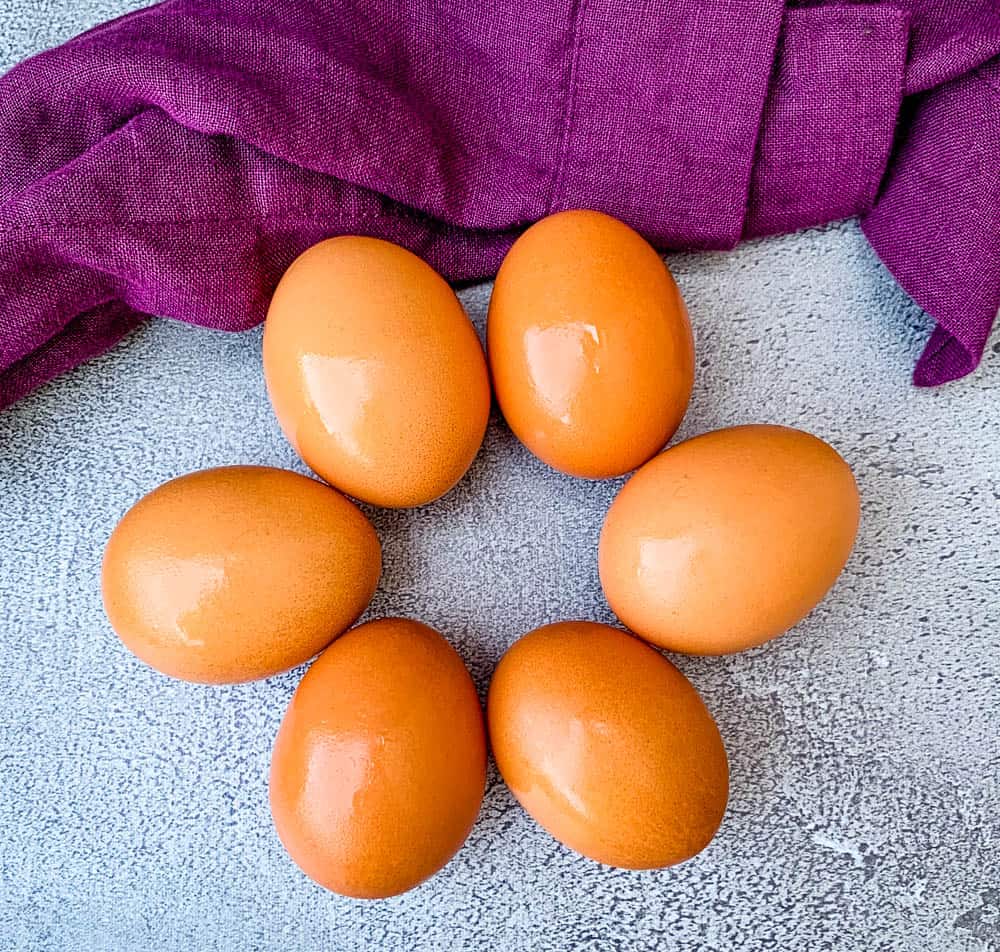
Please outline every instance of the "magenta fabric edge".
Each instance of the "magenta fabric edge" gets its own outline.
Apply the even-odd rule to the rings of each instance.
[[[39,348],[0,373],[0,410],[5,409],[45,384],[112,349],[146,320],[148,315],[142,315],[117,302],[111,302],[80,315]]]
[[[901,272],[903,268],[894,265],[883,252],[881,241],[872,238],[864,218],[859,221],[861,229],[877,257],[899,286],[916,305],[936,322],[912,372],[912,383],[919,388],[932,388],[956,381],[972,373],[979,366],[985,346],[979,350],[978,356],[947,330],[928,305],[921,302],[922,294],[921,289],[908,280]]]
[[[898,250],[898,239],[879,215],[880,210],[877,204],[871,213],[861,219],[861,228],[877,256],[911,300],[934,320],[936,324],[913,370],[912,379],[915,386],[923,388],[935,387],[961,379],[977,369],[982,359],[993,325],[1000,316],[1000,275],[995,276],[996,292],[991,311],[977,326],[982,332],[966,327],[955,312],[965,301],[949,306],[935,302],[929,287],[921,281],[928,273],[928,269],[917,268],[914,276],[912,256]],[[986,73],[988,63],[942,87],[944,93],[960,84],[976,83],[1000,102],[1000,88]],[[1000,76],[1000,59],[996,59],[991,71]],[[1000,207],[994,224],[1000,230]]]

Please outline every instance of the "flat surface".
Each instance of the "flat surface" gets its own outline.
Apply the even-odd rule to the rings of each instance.
[[[97,586],[103,545],[116,521],[139,496],[171,476],[220,463],[265,463],[303,470],[272,419],[262,385],[259,332],[230,337],[158,320],[116,349],[0,415],[0,737],[0,948],[40,950],[426,950],[780,949],[949,952],[1000,948],[1000,337],[976,376],[936,392],[912,389],[908,374],[930,327],[877,262],[854,225],[846,224],[713,254],[670,258],[693,315],[699,354],[695,395],[681,435],[739,422],[768,421],[802,426],[833,442],[854,466],[864,499],[859,546],[833,593],[801,626],[775,643],[733,658],[678,660],[716,714],[732,761],[732,798],[723,829],[703,855],[672,871],[636,873],[606,869],[567,852],[534,825],[492,774],[481,818],[467,846],[443,873],[409,895],[374,905],[341,899],[308,882],[286,858],[271,828],[265,792],[270,745],[301,671],[248,686],[212,689],[172,682],[144,667],[123,649],[104,619]],[[579,482],[547,471],[494,418],[483,452],[459,489],[432,507],[404,513],[371,512],[385,549],[385,575],[371,615],[408,614],[439,627],[462,652],[483,690],[502,651],[522,632],[568,616],[611,621],[597,582],[596,541],[603,514],[620,484]],[[17,59],[126,8],[128,3],[0,0],[0,65]],[[483,286],[461,296],[481,330],[490,289]]]

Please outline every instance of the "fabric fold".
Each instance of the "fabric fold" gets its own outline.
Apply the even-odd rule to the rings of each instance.
[[[594,208],[621,217],[660,248],[731,248],[741,236],[755,149],[784,9],[782,0],[726,0],[698,4],[673,0],[653,0],[636,7],[636,14],[625,17],[621,0],[582,0],[577,17],[563,159],[557,179],[552,210],[579,207]]]
[[[409,246],[453,282],[489,277],[520,230],[549,212],[568,207],[597,207],[635,226],[661,249],[730,247],[743,236],[785,231],[859,213],[875,248],[914,298],[942,323],[918,372],[918,382],[941,382],[975,366],[996,310],[1000,265],[997,186],[996,62],[1000,31],[983,0],[961,0],[976,11],[968,26],[934,0],[792,6],[777,0],[649,0],[636,6],[609,0],[563,0],[533,5],[516,0],[419,2],[315,0],[170,0],[107,23],[24,63],[0,79],[0,407],[112,344],[150,313],[229,331],[259,324],[279,275],[307,245],[339,233],[368,234]],[[912,119],[889,159],[901,93],[948,77],[948,82],[906,102],[903,115]]]
[[[520,227],[562,206],[599,207],[636,225],[661,246],[726,247],[737,241],[782,6],[780,0],[740,0],[694,8],[689,0],[657,0],[634,10],[603,0],[566,0],[533,8],[505,0],[488,15],[461,2],[411,6],[377,1],[362,7],[299,0],[279,5],[258,0],[169,0],[91,31],[16,68],[0,81],[0,155],[8,173],[0,188],[0,372],[18,379],[3,386],[4,403],[101,349],[95,338],[84,341],[79,316],[105,300],[136,317],[101,326],[106,346],[147,313],[237,331],[261,322],[276,279],[299,252],[324,237],[347,232],[376,235],[413,248],[452,281],[492,275]]]
[[[914,301],[939,322],[915,369],[914,382],[921,386],[935,386],[968,374],[978,365],[1000,306],[1000,58],[977,71],[924,95],[914,106],[913,116],[875,208],[862,220],[862,228],[876,252]]]
[[[50,339],[29,353],[26,359],[13,363],[0,373],[0,408],[8,406],[25,396],[38,386],[40,382],[52,379],[68,369],[105,352],[138,326],[146,317],[119,303],[112,302],[79,314]]]
[[[751,186],[744,233],[748,237],[767,235],[862,214],[873,205],[891,152],[902,93],[909,38],[909,12],[893,6],[835,6],[790,9],[785,17],[774,76],[766,106]]]

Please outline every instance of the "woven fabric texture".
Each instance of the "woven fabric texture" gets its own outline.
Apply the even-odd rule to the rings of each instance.
[[[992,0],[803,5],[787,9],[781,0],[570,0],[531,5],[507,0],[352,4],[336,0],[168,0],[90,31],[15,68],[0,81],[0,407],[112,344],[150,314],[226,330],[243,330],[262,321],[270,294],[285,266],[310,243],[341,232],[377,235],[409,246],[455,282],[491,275],[519,230],[549,212],[568,207],[597,207],[633,224],[659,248],[727,248],[744,238],[860,214],[874,248],[915,300],[939,322],[914,379],[936,385],[975,367],[1000,302],[1000,92],[1000,12]]]

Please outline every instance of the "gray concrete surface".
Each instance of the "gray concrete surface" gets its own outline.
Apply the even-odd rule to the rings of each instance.
[[[169,477],[210,465],[253,461],[303,470],[270,416],[260,372],[260,333],[231,337],[160,321],[0,416],[0,950],[715,950],[1000,951],[1000,336],[975,377],[934,392],[912,389],[908,374],[930,326],[880,267],[854,224],[844,224],[721,253],[670,258],[690,307],[698,341],[698,379],[683,436],[736,422],[769,421],[800,425],[833,442],[855,467],[864,499],[858,548],[831,596],[797,629],[771,645],[731,658],[678,660],[718,717],[732,764],[732,801],[720,835],[700,857],[674,870],[641,874],[607,869],[567,852],[532,823],[493,774],[480,820],[466,848],[440,875],[409,895],[374,905],[339,899],[307,881],[287,859],[270,827],[265,776],[273,735],[301,671],[247,686],[213,689],[172,682],[143,667],[122,648],[103,618],[97,582],[103,544],[116,520],[137,497]],[[595,543],[602,515],[619,484],[577,482],[545,470],[494,418],[482,454],[459,488],[439,504],[409,513],[371,512],[385,549],[385,577],[370,614],[408,614],[436,625],[459,647],[483,690],[499,655],[521,632],[569,616],[611,621],[597,582]],[[57,41],[130,4],[0,1],[0,66]],[[481,328],[490,289],[482,286],[461,295]]]

